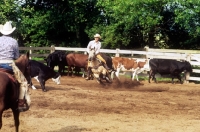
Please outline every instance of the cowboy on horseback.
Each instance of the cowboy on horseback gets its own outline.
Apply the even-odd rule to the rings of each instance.
[[[101,38],[100,34],[95,34],[94,36],[94,40],[90,41],[87,47],[87,53],[89,54],[90,49],[94,48],[95,50],[96,57],[98,58],[106,69],[106,70],[110,70],[110,69],[107,65],[105,60],[104,60],[100,54],[101,44],[100,40]],[[89,76],[85,79],[88,80],[90,79]],[[89,59],[88,61],[88,67],[90,64]],[[89,69],[88,71],[88,75],[90,73]]]
[[[19,59],[19,49],[17,40],[16,40],[10,36],[16,28],[17,27],[13,27],[12,29],[11,21],[9,21],[2,25],[0,27],[0,32],[4,35],[0,37],[0,68],[2,68],[9,71],[13,72],[15,77],[20,84],[19,98],[18,103],[18,110],[20,111],[24,111],[28,110],[28,109],[25,103],[26,103],[26,100],[24,99],[26,92],[27,94],[28,87],[28,83],[26,79],[22,73],[15,64],[14,59],[15,61],[18,57]]]

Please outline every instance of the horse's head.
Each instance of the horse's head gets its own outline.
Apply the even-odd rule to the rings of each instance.
[[[27,80],[29,82],[30,82],[31,76],[30,75],[31,71],[31,67],[29,59],[29,53],[28,51],[26,55],[24,54],[21,55],[15,62],[16,65],[23,74]]]
[[[96,57],[95,52],[95,48],[91,48],[89,51],[88,60],[91,61],[95,59]]]

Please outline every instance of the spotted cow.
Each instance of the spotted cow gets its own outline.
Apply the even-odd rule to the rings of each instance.
[[[138,82],[138,74],[144,71],[144,70],[148,71],[149,69],[148,60],[146,60],[144,61],[130,58],[120,57],[115,57],[113,58],[112,59],[113,67],[115,70],[115,74],[118,79],[119,79],[119,73],[122,72],[125,74],[127,72],[131,72],[132,76],[132,81],[133,79],[134,81],[135,75]],[[114,76],[112,73],[111,77],[114,78]]]

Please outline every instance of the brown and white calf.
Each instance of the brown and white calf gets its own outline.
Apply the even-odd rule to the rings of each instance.
[[[145,70],[149,70],[149,67],[148,60],[143,60],[145,61],[130,58],[120,57],[115,57],[112,59],[113,65],[114,70],[116,70],[115,74],[119,80],[119,73],[122,72],[125,74],[127,72],[131,72],[132,74],[132,80],[134,80],[135,76],[137,81],[138,81],[138,74],[144,71]],[[114,75],[111,75],[112,78],[114,78]]]

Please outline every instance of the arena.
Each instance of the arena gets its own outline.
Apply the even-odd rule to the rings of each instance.
[[[20,132],[100,132],[198,132],[200,129],[200,95],[200,91],[199,84],[190,83],[186,84],[181,84],[177,81],[174,85],[167,81],[159,81],[157,85],[153,82],[149,84],[148,81],[141,80],[140,82],[132,81],[128,78],[124,78],[118,83],[115,79],[112,84],[105,83],[105,85],[98,84],[95,80],[91,80],[87,81],[81,77],[73,77],[63,76],[61,79],[61,85],[56,85],[50,78],[46,83],[47,92],[42,92],[40,84],[33,79],[33,83],[39,89],[35,90],[30,89],[32,103],[30,110],[20,113]],[[9,110],[3,112],[3,125],[1,131],[4,132],[10,132],[15,131],[13,116],[10,108]]]

